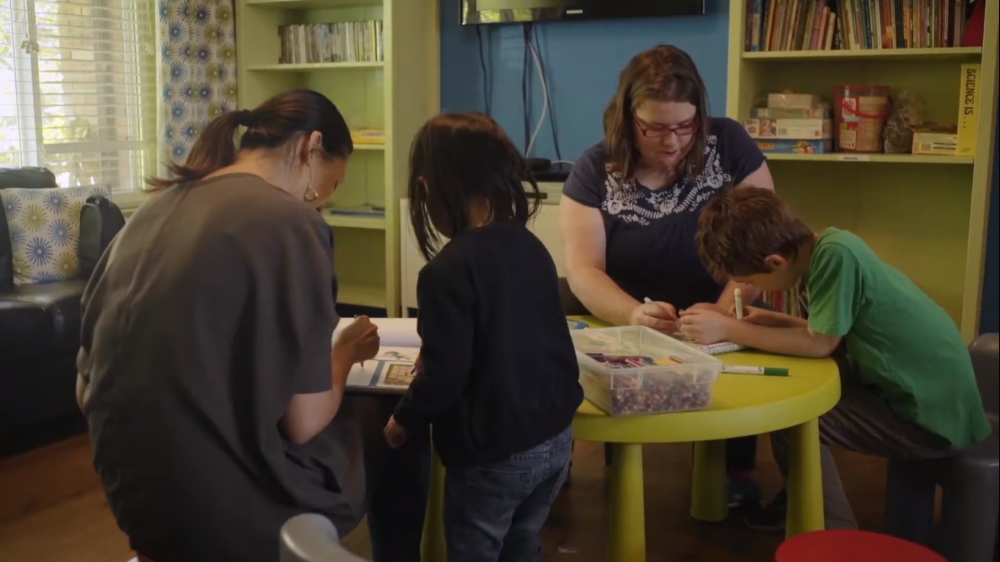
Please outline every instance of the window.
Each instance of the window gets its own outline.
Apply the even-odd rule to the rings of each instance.
[[[155,32],[152,0],[0,0],[0,166],[45,166],[54,172],[59,186],[97,185],[108,186],[114,191],[130,191],[142,189],[143,178],[154,173],[156,154],[156,81]]]

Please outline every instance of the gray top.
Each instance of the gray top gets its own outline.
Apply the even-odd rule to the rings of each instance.
[[[169,188],[153,197],[135,213],[100,261],[83,296],[83,317],[81,375],[90,381],[84,407],[95,449],[94,462],[106,489],[112,511],[137,551],[152,559],[276,560],[280,527],[290,516],[309,511],[324,513],[345,534],[361,519],[364,490],[360,442],[339,418],[324,433],[301,447],[286,440],[279,423],[293,395],[331,389],[331,335],[337,323],[332,231],[315,210],[254,175],[234,174]]]

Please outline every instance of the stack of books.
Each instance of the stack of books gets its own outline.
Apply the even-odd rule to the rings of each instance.
[[[747,0],[746,41],[745,50],[750,51],[780,51],[799,50],[939,48],[960,46],[966,23],[966,0]]]
[[[280,44],[279,64],[327,63],[379,62],[384,60],[383,45],[383,25],[381,20],[371,21],[343,22],[319,24],[303,24],[278,26]]]

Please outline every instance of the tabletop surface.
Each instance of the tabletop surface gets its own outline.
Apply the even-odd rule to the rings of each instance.
[[[813,359],[791,357],[753,351],[717,355],[725,364],[732,365],[786,368],[790,372],[788,377],[730,374],[723,373],[715,384],[710,408],[701,411],[619,417],[611,417],[585,399],[578,410],[574,426],[578,438],[586,440],[585,434],[599,432],[602,441],[623,442],[678,442],[711,440],[761,434],[797,425],[826,413],[836,404],[840,396],[839,372],[835,362],[829,358]],[[607,326],[596,318],[572,317],[588,324],[592,329]]]

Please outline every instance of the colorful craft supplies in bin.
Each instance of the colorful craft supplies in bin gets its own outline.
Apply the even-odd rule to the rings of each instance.
[[[587,399],[612,416],[623,416],[697,410],[709,407],[715,383],[723,367],[723,362],[662,333],[645,327],[628,326],[608,328],[571,331],[581,370],[581,384]]]

